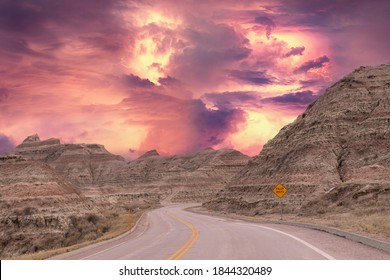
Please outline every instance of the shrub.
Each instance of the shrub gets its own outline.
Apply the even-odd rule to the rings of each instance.
[[[35,209],[31,207],[26,207],[22,210],[22,214],[25,215],[29,215],[33,214],[33,213]]]
[[[94,214],[90,214],[87,216],[87,220],[88,222],[93,224],[96,225],[99,219],[100,218],[96,215]]]

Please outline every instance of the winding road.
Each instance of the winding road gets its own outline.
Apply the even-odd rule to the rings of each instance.
[[[96,244],[61,255],[57,256],[53,259],[77,259],[108,260],[112,259],[155,260],[167,259],[218,260],[238,259],[289,260],[316,259],[390,259],[390,254],[373,248],[326,233],[310,229],[278,224],[264,224],[254,223],[191,212],[184,210],[189,205],[169,205],[149,212],[144,215],[133,232],[126,234],[114,239]]]

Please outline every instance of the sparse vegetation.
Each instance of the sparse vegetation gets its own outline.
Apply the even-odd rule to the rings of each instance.
[[[33,214],[34,210],[37,210],[34,208],[30,207],[26,207],[22,210],[22,214],[25,215],[29,215]]]
[[[34,236],[20,235],[15,232],[14,235],[7,235],[7,237],[1,238],[0,245],[3,258],[20,259],[45,259],[58,254],[64,253],[98,242],[112,238],[124,233],[132,228],[143,212],[133,213],[129,219],[128,213],[106,212],[98,215],[94,213],[85,214],[81,216],[74,216],[69,217],[69,227],[65,233],[59,234],[52,233],[45,236]],[[18,255],[8,255],[3,253],[6,248],[10,243],[11,239],[20,241],[23,248]]]

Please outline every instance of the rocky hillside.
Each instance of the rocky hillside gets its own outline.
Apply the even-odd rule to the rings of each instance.
[[[122,216],[127,216],[130,208],[134,214],[142,208],[147,208],[154,205],[150,201],[154,196],[146,193],[137,193],[116,195],[110,194],[95,196],[87,196],[75,185],[45,162],[29,160],[20,156],[13,155],[0,157],[0,258],[7,258],[71,245],[85,241],[96,239],[117,228],[117,220],[123,224]]]
[[[31,253],[45,247],[46,245],[51,246],[59,245],[56,240],[64,240],[63,236],[70,228],[69,216],[86,213],[91,206],[84,199],[80,197],[78,192],[71,183],[61,176],[56,173],[52,168],[43,162],[27,160],[19,156],[6,156],[0,158],[0,256],[6,257],[15,254]]]
[[[102,145],[94,144],[61,144],[59,140],[54,138],[41,141],[39,136],[35,134],[26,138],[21,145],[17,146],[13,154],[31,160],[44,162],[54,169],[57,173],[68,180],[84,194],[89,195],[128,193],[150,193],[157,194],[164,198],[168,196],[176,200],[195,201],[202,200],[224,186],[239,171],[245,166],[250,157],[231,149],[214,150],[210,148],[194,153],[171,156],[160,156],[156,150],[148,151],[136,160],[126,163],[122,157],[111,154]]]
[[[249,157],[235,150],[229,149],[214,150],[209,148],[198,152],[188,154],[169,156],[161,156],[155,151],[149,151],[136,160],[128,163],[127,166],[121,168],[110,183],[121,187],[130,186],[136,189],[142,190],[159,191],[170,196],[170,200],[179,201],[201,201],[208,198],[228,183],[232,177],[244,167],[248,161]]]
[[[248,162],[249,157],[237,151],[229,149],[218,150],[208,149],[195,153],[172,156],[161,156],[154,150],[146,153],[138,159],[127,163],[124,159],[108,152],[102,145],[92,144],[61,144],[59,140],[54,138],[41,141],[38,135],[33,135],[26,138],[11,155],[0,157],[0,257],[8,257],[66,246],[100,237],[112,228],[116,228],[115,220],[128,214],[129,208],[134,213],[143,208],[153,207],[162,202],[179,201],[205,201],[214,195]]]
[[[365,206],[366,210],[373,209],[389,210],[390,204],[390,64],[373,67],[361,67],[326,90],[324,94],[293,122],[282,129],[277,136],[266,144],[260,154],[252,159],[245,168],[234,177],[224,192],[220,193],[217,199],[207,204],[209,208],[220,210],[241,212],[245,214],[258,214],[276,211],[279,200],[272,192],[273,187],[282,182],[290,191],[283,199],[287,211],[298,213],[336,211],[343,211]]]
[[[107,176],[112,176],[119,166],[126,164],[122,157],[109,153],[102,145],[94,144],[61,144],[59,139],[53,138],[41,141],[38,135],[36,134],[26,138],[21,145],[17,146],[13,154],[30,160],[41,161],[46,163],[61,175],[66,178],[82,191],[84,191],[94,186],[98,186],[102,184]]]

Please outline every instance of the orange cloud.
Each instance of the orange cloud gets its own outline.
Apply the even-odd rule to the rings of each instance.
[[[257,154],[265,142],[276,134],[280,128],[301,113],[305,105],[319,95],[323,89],[344,74],[359,65],[387,62],[389,38],[384,36],[389,5],[386,1],[355,1],[353,6],[346,7],[343,3],[293,0],[263,1],[177,1],[124,1],[115,0],[99,1],[87,0],[75,2],[60,0],[54,2],[38,0],[25,5],[24,1],[1,1],[0,6],[0,75],[0,131],[4,135],[1,149],[10,149],[8,138],[14,143],[22,141],[28,134],[39,133],[42,138],[58,137],[67,142],[98,142],[106,145],[110,151],[132,158],[144,150],[157,148],[159,152],[167,154],[189,152],[209,146],[218,147],[227,146],[241,150],[251,155]]]

